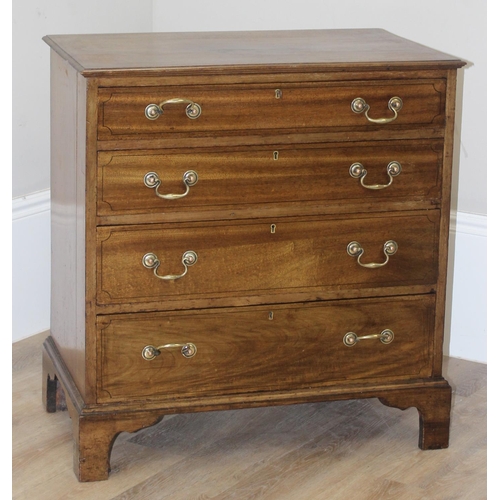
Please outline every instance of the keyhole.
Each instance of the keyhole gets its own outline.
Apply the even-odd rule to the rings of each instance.
[[[273,311],[270,311],[268,317],[269,320],[273,320],[274,316]]]
[[[271,234],[274,234],[276,230],[276,226],[275,224],[271,224],[270,229],[271,227]]]
[[[274,160],[278,160],[279,156],[279,152],[278,151],[274,151],[273,154],[273,158]]]

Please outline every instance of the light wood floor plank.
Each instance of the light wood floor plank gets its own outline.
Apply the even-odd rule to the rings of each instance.
[[[78,483],[72,471],[71,421],[67,413],[45,414],[41,401],[41,345],[47,334],[41,334],[13,344],[13,498],[34,500],[84,499],[115,500],[137,499],[200,500],[258,499],[279,500],[387,500],[462,499],[481,500],[486,498],[486,365],[450,358],[445,360],[445,375],[454,389],[450,449],[424,452],[418,449],[418,412],[413,408],[403,411],[385,406],[376,400],[347,401],[267,408],[167,416],[157,425],[134,434],[123,433],[116,440],[111,457],[112,470],[108,481],[93,483]]]

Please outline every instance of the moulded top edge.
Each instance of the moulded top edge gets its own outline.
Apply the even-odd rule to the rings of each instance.
[[[390,67],[407,68],[428,67],[457,68],[467,64],[460,59],[405,39],[380,29],[349,29],[345,30],[318,30],[170,33],[95,34],[79,35],[54,35],[43,37],[46,43],[85,76],[109,75],[125,71],[141,72],[178,71],[194,70],[219,72],[229,67],[238,68],[245,72],[267,72],[273,69],[296,71],[302,67],[336,70],[357,69],[373,69]]]

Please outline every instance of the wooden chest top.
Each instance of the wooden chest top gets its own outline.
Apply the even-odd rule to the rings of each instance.
[[[325,68],[354,71],[358,69],[431,68],[453,68],[463,66],[464,62],[457,58],[399,37],[381,29],[348,29],[340,30],[251,31],[241,32],[169,33],[62,35],[45,36],[44,41],[85,76],[104,76],[124,70],[134,70],[154,74],[160,70],[181,71],[196,69],[198,73],[209,72],[229,66],[242,68],[246,71],[265,72],[269,66],[278,67],[288,71],[301,70],[297,66],[308,65],[310,71],[317,71]]]

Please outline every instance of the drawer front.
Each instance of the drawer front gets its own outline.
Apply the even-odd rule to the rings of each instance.
[[[437,247],[439,223],[439,210],[401,215],[339,219],[325,218],[297,221],[269,220],[260,222],[236,223],[221,223],[135,226],[98,227],[98,304],[153,302],[170,298],[193,299],[268,294],[277,295],[284,292],[305,292],[343,288],[352,288],[435,284],[437,275]],[[346,253],[350,242],[358,242],[365,252],[359,258]],[[394,240],[398,246],[397,252],[390,257],[383,245]],[[383,267],[369,268],[360,265],[385,263]],[[195,252],[198,260],[191,266],[193,256],[185,252]]]
[[[319,387],[351,381],[372,382],[387,377],[393,379],[431,376],[430,352],[432,340],[434,305],[434,295],[326,302],[306,305],[294,304],[283,306],[257,307],[147,315],[123,315],[99,318],[100,372],[99,402],[158,397],[175,399],[209,395],[218,395]],[[379,335],[387,329],[393,333],[393,341],[385,344],[378,338],[361,339],[369,335]],[[343,338],[350,333],[357,334],[358,341],[348,347]],[[144,359],[141,352],[148,346],[161,349],[146,349],[145,355],[154,359]],[[384,333],[384,339],[390,340],[390,334]]]
[[[124,151],[99,153],[99,191],[98,215],[108,215],[163,213],[167,211],[249,205],[305,201],[347,200],[356,205],[359,201],[372,200],[377,201],[439,199],[442,146],[441,141],[411,142],[392,141],[380,144],[368,143],[353,145],[294,149],[270,148],[247,151],[231,150],[212,152],[197,152],[192,150],[178,153],[161,153]],[[189,182],[189,172],[194,172],[196,183]],[[155,175],[155,181],[150,183],[147,174]]]
[[[287,133],[292,130],[298,131],[342,127],[417,126],[444,125],[445,80],[395,80],[387,82],[363,82],[284,84],[205,86],[173,86],[153,88],[107,88],[99,90],[99,121],[98,138],[104,140],[134,135],[197,134],[212,134],[219,131],[226,135],[237,134],[243,131],[258,131],[271,130],[275,133]],[[354,112],[350,105],[356,98],[362,98],[370,108],[367,114]],[[161,106],[162,114],[156,113],[154,119],[146,118],[146,108],[151,105]],[[388,107],[392,97],[399,97],[404,105],[396,113]],[[392,119],[398,117],[384,125],[367,120]],[[193,109],[200,113],[195,119],[188,116]]]

